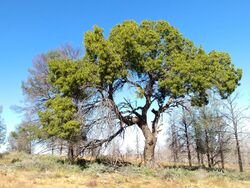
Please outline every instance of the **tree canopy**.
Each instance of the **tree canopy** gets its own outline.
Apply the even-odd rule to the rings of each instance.
[[[159,130],[158,123],[162,113],[172,107],[182,105],[183,99],[191,101],[192,105],[196,105],[200,106],[208,103],[208,96],[207,91],[211,90],[220,94],[222,98],[227,98],[235,89],[239,84],[242,74],[241,69],[236,69],[232,63],[229,53],[214,51],[207,53],[200,47],[195,46],[192,41],[186,38],[175,28],[165,21],[156,21],[144,20],[139,24],[134,21],[126,21],[113,27],[108,37],[104,36],[103,29],[97,26],[91,31],[86,32],[84,36],[84,45],[86,52],[84,58],[77,61],[60,59],[54,60],[49,62],[49,80],[52,85],[57,88],[62,97],[67,97],[64,99],[56,97],[54,102],[50,101],[47,105],[47,108],[55,107],[60,109],[63,104],[58,100],[64,100],[68,104],[67,96],[82,101],[84,94],[86,98],[86,91],[91,90],[91,94],[95,96],[96,103],[104,100],[109,101],[110,107],[120,122],[121,128],[125,125],[137,125],[142,131],[145,138],[144,159],[146,163],[151,163],[154,159],[154,150]],[[130,89],[135,95],[143,100],[144,104],[140,105],[135,105],[125,98],[123,102],[117,102],[116,97],[122,98],[122,94],[121,89]],[[58,123],[61,117],[65,124],[71,118],[58,115]],[[149,112],[153,114],[152,124],[148,117]],[[56,111],[50,111],[46,113],[53,112],[52,116],[57,117]],[[67,107],[74,109],[71,103]],[[53,129],[54,123],[48,126]],[[74,110],[70,111],[70,115],[73,115]],[[48,121],[42,118],[43,123]],[[51,117],[50,113],[45,116]]]
[[[41,112],[39,112],[40,122],[41,122],[43,126],[43,130],[47,132],[50,136],[56,136],[62,139],[71,141],[75,139],[73,138],[80,135],[80,130],[81,122],[74,118],[77,109],[76,108],[73,104],[72,99],[71,99],[67,97],[62,97],[58,96],[53,99],[47,101],[45,105],[46,109],[45,111]]]

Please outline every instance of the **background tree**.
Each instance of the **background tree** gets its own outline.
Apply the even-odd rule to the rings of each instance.
[[[125,126],[137,125],[141,130],[145,138],[144,155],[144,161],[147,166],[152,166],[154,163],[154,152],[157,140],[157,136],[159,131],[158,123],[161,116],[164,112],[170,108],[181,104],[184,98],[190,100],[193,105],[200,105],[208,102],[207,90],[212,89],[225,98],[234,91],[241,77],[241,69],[235,69],[231,62],[230,56],[226,53],[213,51],[207,54],[204,50],[198,48],[189,40],[183,37],[174,27],[170,26],[168,22],[162,21],[150,21],[146,20],[139,24],[133,21],[126,21],[116,26],[112,29],[108,38],[104,37],[102,28],[94,27],[94,30],[85,33],[84,41],[86,52],[84,59],[77,64],[82,66],[76,70],[73,75],[69,72],[66,74],[58,74],[66,67],[74,66],[72,61],[55,61],[50,63],[49,66],[52,84],[58,88],[62,93],[66,94],[84,88],[82,87],[96,89],[96,97],[100,101],[104,100],[109,101],[110,106],[120,123],[121,129]],[[121,89],[125,90],[129,88],[133,94],[134,100],[141,100],[145,104],[133,103],[124,96],[124,101],[115,99],[117,95],[121,100]],[[149,113],[151,113],[152,121],[150,124]],[[74,82],[67,80],[71,80],[75,78]],[[68,66],[61,66],[66,63]]]
[[[1,116],[2,111],[2,107],[0,105],[0,147],[2,143],[3,144],[5,140],[6,134],[6,126]]]
[[[175,111],[173,111],[170,115],[169,123],[169,127],[168,134],[169,132],[169,137],[168,141],[170,150],[172,155],[171,156],[172,160],[173,158],[174,166],[180,161],[179,160],[181,152],[180,136],[179,133],[178,121],[177,117],[178,117]]]
[[[36,141],[40,138],[42,133],[40,129],[34,124],[32,124],[29,122],[24,122],[20,124],[15,131],[13,131],[10,133],[8,143],[9,141],[9,150],[14,151],[26,152],[26,153],[30,154],[33,152]]]
[[[240,172],[243,172],[243,163],[242,159],[241,142],[241,138],[242,133],[241,128],[242,130],[242,126],[244,123],[244,119],[245,121],[247,117],[244,114],[244,112],[249,108],[247,107],[240,107],[238,103],[237,102],[238,96],[240,94],[236,93],[235,95],[229,97],[224,104],[224,108],[222,112],[221,112],[224,117],[226,118],[227,122],[231,129],[230,131],[231,131],[235,139],[235,143],[236,147],[238,162]]]
[[[25,112],[26,120],[27,123],[27,118],[32,124],[36,123],[38,128],[42,128],[38,120],[38,112],[45,109],[45,102],[54,97],[58,93],[56,89],[49,83],[48,72],[49,74],[48,65],[48,61],[55,59],[65,59],[78,60],[81,56],[81,50],[73,47],[69,44],[64,44],[60,48],[41,54],[34,58],[33,63],[33,67],[29,69],[29,74],[28,79],[22,82],[22,87],[23,93],[25,97],[25,106],[21,107],[21,112]],[[48,137],[46,133],[43,134],[44,137],[39,139],[45,144],[47,148],[51,149],[53,154],[55,150],[59,150],[60,154],[65,148],[65,142],[56,136],[52,136]]]
[[[192,166],[191,147],[192,142],[191,137],[192,137],[191,132],[191,125],[193,122],[193,118],[190,112],[188,111],[184,108],[182,110],[181,118],[180,122],[183,134],[183,136],[186,148],[188,158],[188,162],[190,167]]]
[[[230,141],[230,136],[228,133],[228,127],[225,120],[221,114],[223,100],[220,99],[218,95],[214,95],[211,91],[209,94],[209,104],[205,106],[205,105],[199,108],[195,108],[194,115],[195,119],[194,124],[194,137],[196,145],[197,157],[198,159],[202,154],[206,154],[208,166],[210,167],[221,164],[221,168],[224,169],[224,164],[226,155],[229,150]]]
[[[68,98],[58,96],[54,98],[49,100],[45,103],[46,110],[44,111],[39,112],[39,118],[45,132],[48,133],[49,137],[57,136],[59,138],[67,141],[69,145],[69,149],[68,156],[70,160],[73,160],[76,152],[74,150],[74,144],[76,144],[79,139],[80,136],[81,138],[81,133],[80,129],[82,124],[81,120],[76,116],[77,109],[74,105],[71,98]]]

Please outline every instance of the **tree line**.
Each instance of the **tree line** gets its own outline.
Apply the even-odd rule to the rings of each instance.
[[[52,150],[62,153],[67,150],[68,158],[72,160],[79,156],[98,152],[103,146],[107,146],[112,140],[125,133],[129,127],[137,127],[142,133],[144,141],[143,161],[145,165],[151,167],[155,165],[155,151],[158,135],[161,130],[160,121],[164,113],[178,108],[178,119],[174,118],[170,123],[171,127],[169,131],[173,156],[174,161],[178,162],[179,152],[184,147],[188,154],[189,165],[192,165],[192,150],[196,151],[198,163],[205,166],[204,155],[206,155],[209,168],[217,163],[220,155],[220,162],[224,169],[224,156],[227,151],[227,139],[231,139],[231,135],[227,133],[227,129],[232,125],[234,130],[233,134],[236,141],[238,156],[240,165],[240,145],[238,135],[238,116],[234,106],[224,105],[227,110],[215,109],[210,108],[212,101],[210,94],[216,95],[220,101],[228,101],[238,85],[242,75],[242,70],[235,68],[228,53],[213,51],[208,53],[200,47],[195,46],[193,42],[185,37],[175,28],[165,21],[154,21],[144,20],[139,24],[134,21],[126,21],[113,27],[108,37],[104,36],[103,29],[97,26],[84,34],[84,53],[80,50],[69,45],[65,45],[59,48],[37,56],[34,60],[33,66],[29,71],[29,77],[22,84],[22,88],[26,101],[26,105],[18,109],[25,113],[24,121],[15,132],[11,132],[10,143],[11,147],[20,150],[24,149],[20,142],[28,142],[24,144],[27,152],[31,153],[33,144],[39,143]],[[21,140],[22,134],[27,135]]]
[[[189,166],[191,167],[193,162],[199,166],[205,166],[206,164],[210,168],[217,166],[224,170],[226,161],[235,162],[229,159],[228,159],[235,152],[237,157],[237,161],[240,171],[243,172],[243,167],[242,150],[244,137],[249,134],[247,129],[244,129],[244,124],[247,120],[247,116],[245,114],[248,107],[240,107],[238,103],[238,94],[231,96],[228,99],[223,101],[214,96],[210,97],[210,102],[208,105],[200,107],[191,107],[183,109],[180,111],[171,113],[171,117],[169,123],[169,136],[168,145],[172,154],[174,164],[180,162],[184,152],[184,158],[187,158]]]

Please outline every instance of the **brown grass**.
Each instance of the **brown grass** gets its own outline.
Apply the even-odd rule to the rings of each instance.
[[[122,188],[165,188],[169,187],[178,188],[222,188],[226,187],[241,188],[250,188],[250,180],[246,178],[242,180],[235,175],[235,173],[222,176],[212,172],[208,172],[204,170],[190,171],[183,169],[178,170],[172,169],[161,169],[163,170],[155,169],[150,169],[134,167],[124,167],[120,170],[111,170],[103,172],[104,166],[97,164],[84,169],[77,168],[71,165],[63,164],[55,164],[54,168],[51,164],[56,163],[56,158],[36,156],[31,156],[19,154],[10,154],[0,159],[0,188],[79,188],[83,187],[90,188],[113,188],[117,187]],[[35,166],[38,163],[38,167],[29,166],[24,168],[19,166],[29,164],[32,160]],[[45,166],[39,166],[39,165],[45,163]],[[139,170],[139,172],[134,172],[135,170]],[[50,166],[47,168],[46,164]]]
[[[106,187],[113,188],[117,187],[122,188],[130,187],[131,188],[153,188],[151,187],[160,188],[170,187],[181,188],[200,188],[198,187],[207,188],[233,187],[238,188],[246,188],[250,187],[250,182],[242,181],[233,181],[226,179],[223,180],[215,178],[196,179],[196,178],[185,179],[175,180],[164,180],[156,177],[134,176],[129,175],[125,176],[118,173],[114,173],[102,174],[101,176],[91,175],[83,173],[72,174],[66,175],[59,175],[51,172],[39,173],[31,171],[17,171],[7,174],[0,173],[0,188],[41,188],[39,187],[47,188],[59,188],[66,187],[64,188],[88,187],[92,188],[94,187],[98,187],[102,188]]]

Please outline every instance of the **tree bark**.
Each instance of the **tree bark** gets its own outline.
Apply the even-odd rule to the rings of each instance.
[[[197,148],[196,150],[197,158],[198,166],[202,165],[201,164],[200,154]]]
[[[221,164],[221,168],[224,169],[224,145],[222,137],[222,129],[220,129],[219,136],[219,142],[220,148],[219,153],[220,151]]]
[[[68,148],[68,159],[71,161],[73,161],[75,156],[74,153],[74,145],[71,143],[69,143]]]
[[[236,145],[238,157],[238,161],[239,167],[240,172],[243,172],[243,167],[241,155],[240,146],[239,142],[237,128],[235,132]]]
[[[144,160],[145,166],[150,167],[154,167],[155,163],[155,155],[154,157],[156,142],[157,142],[157,138],[150,130],[147,125],[141,125],[143,126],[139,126],[143,133],[145,139],[144,152]]]
[[[224,154],[223,150],[220,151],[221,163],[221,168],[224,169]]]
[[[206,166],[204,165],[204,161],[203,154],[201,154],[201,163],[202,167]]]
[[[196,152],[198,165],[201,166],[201,140],[200,133],[197,127],[198,126],[197,123],[194,127],[195,135],[194,134],[195,138]]]
[[[208,167],[211,168],[211,162],[210,153],[209,140],[208,135],[207,128],[205,128],[205,133],[206,147],[206,153],[207,157]]]
[[[63,148],[63,144],[61,142],[60,147],[60,155],[62,155]]]
[[[188,160],[190,168],[192,165],[192,161],[191,154],[190,145],[188,131],[188,126],[185,121],[184,119],[185,136],[186,138],[186,144],[188,155]]]

